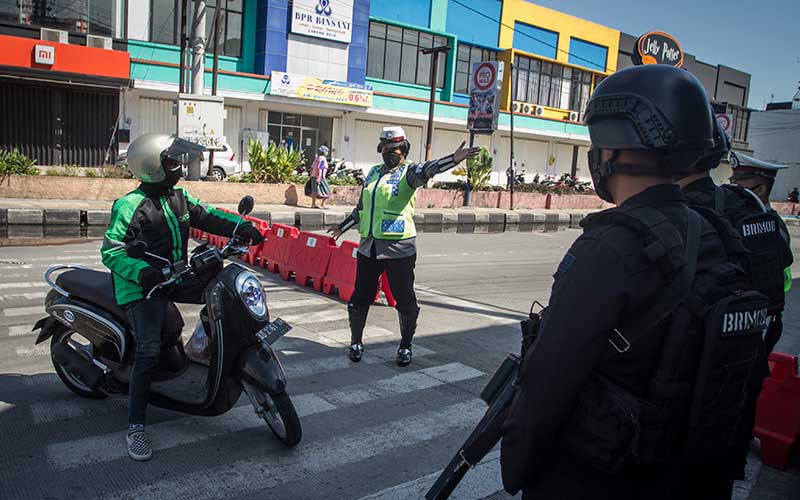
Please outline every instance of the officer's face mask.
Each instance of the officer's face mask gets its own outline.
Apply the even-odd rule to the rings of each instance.
[[[383,151],[382,156],[383,160],[386,166],[392,169],[396,167],[400,164],[402,160],[402,156],[396,148],[395,150]]]
[[[612,163],[618,154],[615,152],[610,159],[604,161],[602,158],[602,153],[600,149],[596,148],[591,148],[588,153],[588,163],[591,176],[596,194],[603,200],[610,203],[614,203],[612,194],[607,190],[606,181],[611,169]]]

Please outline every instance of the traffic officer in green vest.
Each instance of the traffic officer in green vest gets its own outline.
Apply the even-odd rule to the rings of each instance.
[[[772,214],[778,226],[781,237],[785,244],[783,251],[786,255],[785,260],[789,264],[784,269],[784,294],[788,293],[792,285],[791,264],[793,259],[791,251],[789,232],[781,216],[771,207],[769,199],[778,171],[785,169],[785,166],[764,161],[739,153],[732,152],[729,159],[732,170],[731,183],[747,188],[757,196],[767,211]],[[771,352],[779,340],[782,333],[782,314],[776,314],[772,318],[764,340],[767,353]]]
[[[464,143],[452,154],[439,159],[416,164],[407,161],[410,145],[403,128],[395,126],[383,128],[376,151],[382,155],[383,163],[372,168],[365,178],[361,199],[351,214],[336,228],[329,230],[337,240],[347,230],[357,225],[361,238],[358,251],[355,290],[347,307],[351,332],[350,360],[360,362],[363,351],[362,337],[369,309],[377,294],[379,276],[386,271],[392,293],[397,301],[400,325],[401,340],[397,355],[397,364],[407,366],[412,360],[411,344],[416,329],[419,309],[414,291],[414,271],[417,251],[414,219],[414,202],[417,189],[424,186],[435,175],[451,169],[463,160],[476,156],[480,148],[464,148]]]

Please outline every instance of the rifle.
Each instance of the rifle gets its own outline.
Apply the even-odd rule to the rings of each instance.
[[[502,437],[502,427],[508,415],[508,409],[515,395],[518,385],[518,378],[522,360],[537,337],[544,309],[538,302],[534,302],[529,313],[529,318],[521,322],[522,342],[520,357],[509,353],[481,393],[480,398],[489,405],[487,411],[450,462],[437,479],[426,495],[426,500],[447,500],[470,468],[475,467],[496,445]],[[537,304],[542,310],[534,314],[533,309]]]

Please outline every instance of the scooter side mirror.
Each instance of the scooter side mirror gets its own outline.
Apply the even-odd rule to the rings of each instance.
[[[125,245],[125,250],[127,255],[132,258],[140,259],[144,257],[148,246],[146,242],[141,240],[133,240]]]
[[[243,216],[245,216],[252,212],[254,208],[254,200],[252,196],[248,195],[239,201],[238,209],[238,213]]]

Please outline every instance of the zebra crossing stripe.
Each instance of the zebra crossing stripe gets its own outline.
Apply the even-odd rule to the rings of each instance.
[[[322,358],[315,358],[288,363],[284,364],[286,376],[290,379],[296,377],[305,377],[341,369],[345,369],[353,367],[353,363],[345,356],[345,352],[343,349],[340,354]],[[395,358],[397,352],[397,348],[393,346],[388,346],[369,349],[365,349],[364,354],[360,364],[365,365],[379,364]],[[416,346],[413,350],[415,358],[427,356],[435,353],[423,347]]]
[[[355,404],[361,404],[400,394],[414,392],[481,376],[482,372],[458,363],[399,374],[393,377],[364,384],[356,384],[333,390],[292,397],[299,417],[332,411]],[[238,406],[219,418],[188,417],[148,426],[154,450],[163,450],[194,443],[227,433],[265,426],[264,422],[258,419],[250,405]],[[91,464],[107,462],[124,456],[124,450],[118,445],[120,433],[113,433],[100,436],[93,436],[77,440],[48,445],[46,451],[47,459],[55,469],[60,471]],[[349,399],[346,393],[357,395]]]
[[[16,348],[17,355],[21,357],[29,357],[50,356],[50,344],[46,342],[41,344],[30,347],[20,347]]]
[[[41,288],[50,286],[43,281],[38,282],[18,282],[4,283],[0,283],[0,290],[12,289],[17,288]]]
[[[284,483],[314,476],[331,469],[358,462],[378,455],[392,452],[397,448],[418,445],[474,424],[485,410],[485,405],[479,400],[474,399],[435,410],[388,422],[369,428],[363,428],[349,434],[332,437],[323,441],[302,443],[291,453],[269,453],[254,459],[244,459],[227,465],[223,460],[219,466],[140,485],[115,494],[110,491],[99,493],[96,498],[114,499],[161,500],[168,498],[200,500],[212,500],[223,499],[272,488]],[[115,449],[119,448],[119,436],[116,436]]]
[[[15,317],[32,315],[41,314],[45,314],[44,306],[42,304],[37,306],[22,307],[10,308],[6,308],[2,310],[3,315],[7,317]]]
[[[339,308],[323,311],[297,313],[281,317],[282,319],[291,325],[301,325],[313,323],[318,323],[343,320],[348,318],[348,313],[344,307],[339,307]]]
[[[33,325],[27,324],[21,325],[13,325],[5,327],[0,327],[0,331],[6,330],[5,331],[8,337],[14,337],[28,335],[32,335],[36,332],[31,331]]]
[[[470,470],[449,498],[453,500],[479,500],[503,490],[500,465],[500,450],[489,453],[480,464]],[[360,500],[417,500],[423,498],[429,489],[440,475],[441,471],[391,487],[359,499]]]
[[[47,296],[47,292],[33,292],[31,293],[20,293],[14,294],[0,295],[0,303],[8,301],[19,300],[34,300],[43,299]]]
[[[331,304],[331,301],[320,297],[314,297],[310,298],[307,298],[274,302],[267,302],[270,312],[277,310],[294,308],[318,306],[321,305]]]

